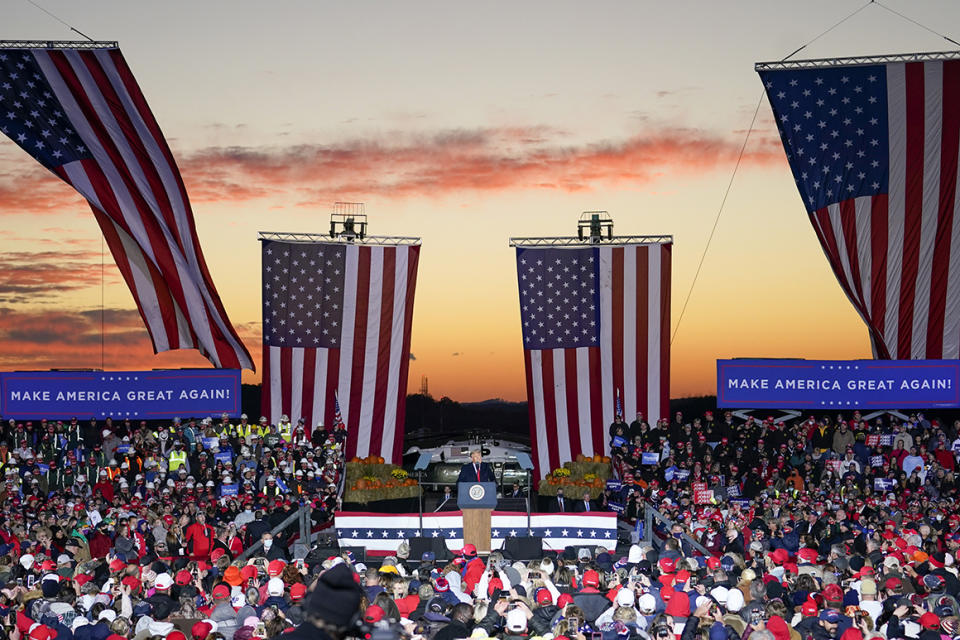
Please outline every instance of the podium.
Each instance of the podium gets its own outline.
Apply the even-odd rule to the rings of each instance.
[[[473,544],[480,553],[489,553],[491,549],[491,512],[497,505],[496,482],[459,482],[458,487],[457,504],[462,512],[464,544]]]

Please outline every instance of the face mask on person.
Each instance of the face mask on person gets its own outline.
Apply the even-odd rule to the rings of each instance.
[[[273,541],[272,539],[268,539],[263,542],[263,546],[265,550],[269,550],[272,546]]]

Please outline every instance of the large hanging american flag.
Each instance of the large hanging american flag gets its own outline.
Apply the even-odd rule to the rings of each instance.
[[[518,248],[516,253],[532,448],[537,477],[580,454],[591,456],[609,452],[608,425],[613,422],[618,391],[628,422],[640,412],[649,421],[669,415],[669,352],[671,243],[587,246],[581,247]]]
[[[0,48],[0,130],[35,159],[87,199],[150,334],[155,352],[188,348],[199,349],[216,367],[254,369],[253,361],[231,325],[205,264],[186,191],[170,150],[120,50],[110,47],[91,49]]]
[[[885,56],[903,61],[861,65],[839,59],[828,64],[757,64],[799,190],[811,222],[840,285],[868,327],[875,357],[885,359],[954,359],[960,357],[960,196],[957,191],[958,153],[960,146],[960,60],[937,55]]]
[[[266,240],[262,241],[263,290],[263,377],[261,407],[273,424],[285,413],[294,421],[303,418],[309,426],[332,424],[338,404],[348,431],[346,457],[382,456],[387,462],[401,460],[411,328],[420,245],[372,245],[337,242],[295,242]]]

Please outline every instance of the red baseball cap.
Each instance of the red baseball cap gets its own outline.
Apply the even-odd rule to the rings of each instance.
[[[466,557],[473,557],[477,555],[477,550],[474,544],[466,544],[461,550],[461,554]]]
[[[200,621],[191,626],[191,634],[194,640],[204,640],[209,635],[213,628],[210,624],[204,621]]]
[[[228,586],[224,584],[219,584],[214,587],[212,594],[213,599],[230,599],[230,590]]]
[[[307,588],[305,584],[301,583],[294,583],[290,588],[290,596],[291,600],[296,601],[301,599],[305,596],[307,592]]]
[[[674,573],[676,565],[675,559],[671,558],[661,558],[658,563],[661,572],[669,574]]]
[[[276,577],[280,575],[283,571],[286,565],[282,560],[276,559],[268,563],[267,570],[267,574],[272,577]]]
[[[541,605],[552,604],[553,599],[551,594],[549,590],[542,587],[536,591],[536,602]]]
[[[371,605],[366,610],[364,616],[364,620],[369,623],[376,623],[383,619],[385,615],[385,611],[378,605]]]
[[[582,581],[584,585],[596,588],[599,586],[599,576],[597,572],[593,570],[588,570],[584,572]]]

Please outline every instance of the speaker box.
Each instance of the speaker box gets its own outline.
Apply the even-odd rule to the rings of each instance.
[[[453,559],[453,555],[447,547],[443,539],[431,537],[409,537],[410,553],[409,557],[412,562],[419,562],[422,556],[425,552],[432,551],[438,561]]]
[[[524,560],[541,559],[543,555],[542,539],[538,537],[528,536],[523,537],[512,537],[505,540],[503,551],[505,556],[514,560]]]

